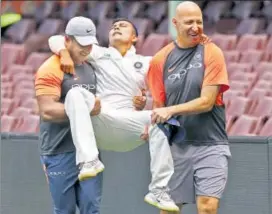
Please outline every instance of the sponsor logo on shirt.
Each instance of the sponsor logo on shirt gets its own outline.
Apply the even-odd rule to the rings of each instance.
[[[198,61],[202,59],[202,57],[201,53],[197,52],[194,57],[195,60],[199,60]]]
[[[102,56],[109,58],[112,56],[108,53],[104,53],[104,55]]]
[[[189,70],[196,68],[200,68],[202,67],[202,63],[198,62],[192,62],[194,63],[190,63],[187,68],[181,69],[179,71],[168,76],[168,79],[174,81],[178,79],[178,80],[182,79],[184,75],[186,75]]]
[[[74,84],[73,83],[72,88],[76,87],[80,87],[89,90],[87,91],[91,91],[95,89],[97,87],[93,84]]]
[[[176,72],[168,76],[168,80],[169,80],[173,81],[182,79],[187,73],[188,71],[192,69],[200,68],[204,65],[203,64],[201,60],[202,60],[202,56],[200,52],[196,52],[191,63],[189,64],[187,68],[183,68]],[[168,69],[169,74],[170,73],[176,69],[176,66],[173,67]]]

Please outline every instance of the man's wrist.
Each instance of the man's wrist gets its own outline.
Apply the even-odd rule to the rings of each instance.
[[[167,107],[169,112],[170,112],[171,116],[175,116],[177,114],[176,110],[176,106],[169,106],[171,107]]]

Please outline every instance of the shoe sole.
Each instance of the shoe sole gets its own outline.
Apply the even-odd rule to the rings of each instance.
[[[98,176],[96,175],[104,171],[104,167],[103,169],[98,170],[94,173],[87,173],[79,174],[78,177],[79,181],[82,181],[93,178],[93,177]]]
[[[175,212],[179,212],[180,211],[178,207],[178,209],[174,209],[173,207],[173,209],[164,207],[162,206],[160,206],[160,204],[156,202],[154,202],[145,198],[144,201],[150,205],[154,206],[159,209],[164,211]]]

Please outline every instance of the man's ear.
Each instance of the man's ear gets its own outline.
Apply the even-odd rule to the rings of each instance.
[[[134,44],[138,41],[138,38],[135,34],[132,40],[133,45]]]
[[[175,17],[173,17],[172,20],[173,25],[176,27],[177,25],[177,21]]]
[[[64,38],[65,38],[64,43],[67,49],[67,45],[69,45],[70,44],[72,40],[69,36],[65,35]]]
[[[66,35],[63,37],[65,38],[65,42],[67,42],[71,39]]]

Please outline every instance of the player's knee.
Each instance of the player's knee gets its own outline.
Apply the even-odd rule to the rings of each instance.
[[[217,198],[209,197],[199,197],[197,202],[198,214],[216,214],[217,212],[219,201]]]

